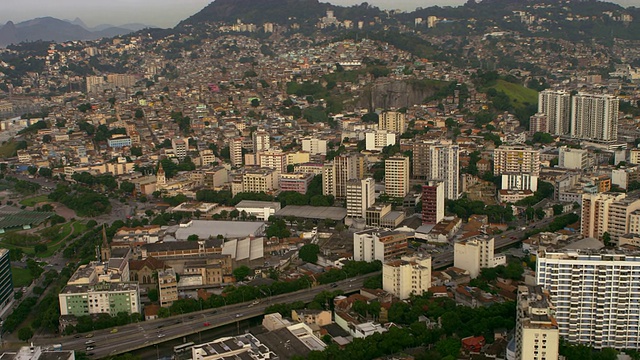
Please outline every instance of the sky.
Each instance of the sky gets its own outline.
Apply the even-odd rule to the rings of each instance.
[[[0,0],[0,26],[10,20],[15,23],[39,17],[51,16],[56,18],[72,20],[77,17],[81,19],[90,27],[105,24],[120,25],[130,23],[141,23],[165,28],[174,26],[180,21],[194,14],[211,2],[211,0]],[[368,0],[367,2],[382,9],[390,9],[413,10],[417,7],[426,7],[434,5],[448,5],[455,6],[463,4],[466,0]],[[348,5],[359,4],[365,0],[319,0],[339,5]],[[614,0],[624,6],[640,6],[640,0]]]

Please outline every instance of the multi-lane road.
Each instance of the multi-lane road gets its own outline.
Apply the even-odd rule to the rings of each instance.
[[[115,332],[111,329],[101,330],[92,332],[88,338],[86,334],[50,339],[36,339],[35,344],[45,346],[51,346],[56,343],[62,344],[63,349],[67,349],[86,352],[94,358],[101,358],[127,352],[205,331],[215,327],[233,324],[264,314],[265,308],[272,304],[285,302],[310,301],[320,292],[325,291],[341,290],[348,292],[359,290],[363,285],[363,280],[380,272],[365,275],[341,281],[333,285],[321,285],[292,293],[279,295],[262,299],[256,304],[249,302],[196,312],[169,318],[142,322],[118,327]]]

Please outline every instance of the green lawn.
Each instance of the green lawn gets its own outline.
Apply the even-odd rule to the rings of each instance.
[[[5,143],[0,146],[0,157],[5,158],[7,158],[15,156],[16,152],[17,145],[15,141],[12,139]]]
[[[25,199],[20,201],[20,204],[23,205],[32,207],[36,205],[37,203],[49,201],[47,194],[34,197]]]
[[[30,285],[33,279],[29,271],[29,270],[12,266],[11,268],[14,286],[15,287],[19,287],[26,286]]]
[[[521,85],[512,83],[502,80],[497,80],[497,84],[491,87],[494,88],[498,91],[502,91],[508,96],[515,107],[525,106],[528,104],[536,104],[538,100],[538,92],[532,89],[527,88]]]

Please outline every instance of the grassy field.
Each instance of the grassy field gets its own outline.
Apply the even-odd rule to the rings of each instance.
[[[21,268],[16,267],[12,267],[11,270],[13,279],[14,287],[19,287],[26,286],[30,285],[33,279],[31,275],[30,274],[29,270]]]
[[[5,158],[11,157],[15,156],[16,152],[16,148],[17,146],[16,142],[12,139],[12,140],[8,141],[0,146],[0,157]]]
[[[497,80],[497,84],[491,87],[494,88],[498,91],[502,91],[508,96],[515,107],[524,106],[528,104],[536,104],[538,100],[538,92],[532,89],[527,88],[521,85],[516,84],[512,83],[502,80]]]
[[[28,206],[32,207],[38,203],[43,202],[49,201],[47,195],[42,195],[34,197],[25,199],[18,202],[22,205]]]

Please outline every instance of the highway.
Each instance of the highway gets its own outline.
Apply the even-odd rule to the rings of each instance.
[[[337,286],[333,285],[321,285],[292,293],[284,294],[260,299],[260,303],[254,305],[250,302],[241,303],[167,318],[141,322],[118,327],[116,333],[111,329],[93,331],[90,338],[85,334],[80,334],[52,339],[48,338],[35,339],[34,344],[42,346],[51,346],[55,343],[62,344],[62,349],[86,352],[93,358],[102,358],[113,355],[124,353],[204,331],[217,327],[237,323],[244,320],[263,315],[266,307],[276,303],[289,303],[297,301],[309,302],[319,293],[323,291],[342,290],[346,293],[358,290],[362,287],[365,279],[381,273],[376,272],[337,282]],[[88,346],[94,347],[89,350]]]

